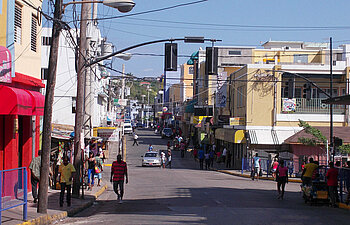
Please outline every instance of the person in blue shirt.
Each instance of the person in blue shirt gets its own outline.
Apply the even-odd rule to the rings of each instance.
[[[149,151],[153,151],[153,147],[151,143],[149,146],[148,152]]]
[[[202,170],[203,169],[204,155],[204,151],[202,147],[201,146],[198,152],[198,157],[200,164],[200,169]]]
[[[256,155],[253,159],[253,163],[254,169],[252,175],[252,180],[254,180],[255,176],[255,172],[257,175],[257,180],[259,180],[259,175],[261,160],[259,156],[258,158],[258,153],[256,153]]]

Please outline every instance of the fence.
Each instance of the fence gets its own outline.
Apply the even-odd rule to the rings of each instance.
[[[0,170],[0,192],[1,196],[0,201],[0,225],[1,223],[1,215],[3,211],[16,207],[23,205],[23,221],[27,220],[27,172],[25,166],[20,168],[13,169],[7,170]]]

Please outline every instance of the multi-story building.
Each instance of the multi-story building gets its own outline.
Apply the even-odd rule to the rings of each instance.
[[[242,57],[250,58],[251,62],[243,65],[237,70],[228,74],[228,97],[226,109],[229,113],[231,124],[215,130],[215,136],[220,146],[224,146],[231,151],[233,168],[241,168],[242,158],[247,157],[253,153],[258,152],[264,157],[268,158],[270,153],[276,153],[287,150],[292,154],[285,154],[286,159],[293,159],[298,163],[300,157],[312,155],[321,157],[319,152],[293,154],[294,149],[282,149],[284,141],[302,129],[298,125],[300,119],[314,126],[329,126],[330,117],[328,105],[321,102],[326,96],[323,92],[330,93],[330,50],[327,44],[296,42],[280,42],[270,41],[263,44],[264,49],[254,49],[248,53],[252,57],[248,57],[241,52]],[[333,96],[348,94],[348,82],[349,78],[347,44],[333,50]],[[348,126],[349,111],[343,106],[334,106],[334,126]],[[288,100],[287,82],[291,79],[295,79],[294,97]],[[304,94],[308,86],[308,82],[301,77],[307,78],[316,84],[320,88],[312,87],[309,100]],[[294,168],[299,170],[299,164],[295,163]],[[248,146],[245,137],[249,137]]]
[[[65,31],[63,30],[60,36],[59,44],[57,73],[53,110],[52,122],[55,124],[62,124],[74,127],[75,123],[75,113],[77,89],[76,58],[75,47],[76,40],[71,40],[69,32],[70,32],[74,38],[76,35],[76,30]],[[115,118],[115,116],[108,114],[108,110],[109,84],[108,72],[102,67],[94,66],[88,69],[85,90],[85,114],[84,130],[90,130],[94,127],[105,126],[108,120]],[[95,25],[91,25],[87,36],[90,43],[88,53],[89,57],[94,57],[101,56],[105,41],[101,36],[100,30]],[[46,80],[50,50],[52,30],[51,28],[43,28],[42,37],[42,62],[41,67],[43,76],[43,80]],[[114,106],[109,109],[113,110]],[[113,104],[111,100],[109,104]]]
[[[33,157],[37,156],[37,152],[41,148],[40,139],[43,113],[45,100],[41,90],[44,86],[40,78],[41,51],[40,44],[41,22],[41,14],[34,9],[41,7],[43,1],[35,0],[29,2],[2,0],[0,10],[0,59],[1,63],[0,68],[0,97],[1,95],[0,105],[0,170],[11,169],[21,167],[28,167]],[[6,185],[11,186],[11,181],[6,181]]]
[[[179,107],[181,104],[182,103],[180,95],[181,93],[181,85],[179,82],[178,84],[174,84],[169,87],[169,111],[172,112],[173,115],[177,115],[179,112]]]

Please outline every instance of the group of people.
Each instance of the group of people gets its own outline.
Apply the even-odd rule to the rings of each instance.
[[[338,189],[339,185],[340,167],[340,162],[336,162],[334,165],[334,162],[330,162],[329,167],[325,176],[327,180],[328,192],[332,207],[338,207],[336,203],[339,201]],[[312,186],[312,181],[316,179],[319,175],[317,169],[319,167],[319,163],[310,158],[308,162],[304,167],[302,174],[302,179],[303,185]],[[345,203],[349,205],[350,197],[350,161],[347,161],[345,168],[343,168],[342,172],[342,176],[345,181],[345,186],[348,192],[348,193]]]
[[[69,161],[67,156],[64,156],[62,161],[63,161],[61,165],[59,165],[59,170],[58,168],[60,187],[61,187],[60,198],[59,203],[60,207],[63,207],[65,191],[67,190],[66,200],[67,204],[67,206],[71,206],[71,188],[73,177],[76,171],[74,167]],[[31,177],[32,193],[34,200],[35,204],[38,200],[38,184],[40,180],[41,157],[41,150],[38,151],[38,156],[33,158],[29,166],[29,168],[31,172]]]
[[[89,155],[87,159],[85,159],[85,163],[84,164],[87,169],[87,178],[88,190],[90,190],[91,191],[94,186],[95,181],[96,177],[98,179],[98,183],[97,186],[99,186],[101,185],[103,166],[103,157],[102,153],[98,152],[95,157],[93,153],[94,152],[89,152]]]

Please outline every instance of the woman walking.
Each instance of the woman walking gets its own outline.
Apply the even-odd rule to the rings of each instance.
[[[284,162],[282,160],[277,168],[276,172],[276,176],[278,192],[278,199],[283,199],[284,197],[285,188],[285,184],[288,183],[288,168],[284,166]],[[282,190],[281,192],[281,188],[282,186]]]
[[[273,163],[272,166],[272,175],[274,179],[275,181],[276,179],[276,173],[279,163],[278,163],[276,158],[275,158]]]
[[[88,164],[88,190],[92,190],[93,185],[94,187],[94,182],[95,168],[96,162],[94,156],[95,155],[91,152],[89,153]]]

